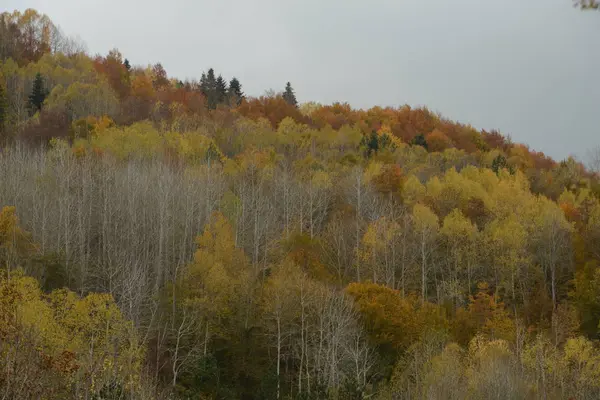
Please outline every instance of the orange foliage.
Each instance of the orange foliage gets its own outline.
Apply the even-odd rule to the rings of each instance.
[[[490,149],[499,149],[505,151],[503,152],[508,152],[510,145],[506,138],[497,131],[493,130],[490,132],[483,130],[482,135],[483,139]]]
[[[281,95],[275,96],[264,96],[243,101],[238,108],[239,113],[243,116],[256,120],[263,118],[267,118],[275,129],[283,119],[287,117],[292,117],[297,123],[309,123],[310,121],[308,117],[303,116],[299,110],[285,101]]]
[[[345,125],[352,125],[359,121],[359,113],[352,109],[348,103],[333,103],[335,104],[322,106],[311,113],[310,117],[314,124],[319,127],[323,127],[327,125],[331,126],[335,131]]]
[[[148,76],[144,75],[137,75],[133,80],[131,86],[131,95],[139,98],[148,100],[154,98],[155,94],[154,88],[152,82]]]
[[[429,151],[434,152],[441,152],[450,147],[452,147],[452,142],[444,133],[437,129],[426,135],[426,140],[428,147]]]
[[[94,61],[94,67],[98,73],[105,75],[107,78],[109,83],[113,89],[121,99],[125,98],[129,93],[129,74],[123,63],[122,54],[117,50],[115,49],[110,51],[106,57],[97,57]]]
[[[168,105],[174,103],[181,104],[186,112],[198,114],[202,114],[205,109],[205,101],[204,97],[201,93],[181,87],[177,88],[163,87],[157,94],[157,99],[163,103]]]
[[[311,277],[324,281],[331,281],[332,277],[327,271],[320,258],[320,251],[321,247],[316,239],[311,239],[309,235],[305,234],[294,234],[286,241],[286,245],[288,252],[288,256],[295,264],[299,266]]]
[[[561,203],[560,206],[565,216],[569,222],[577,222],[581,220],[581,215],[579,211],[573,204],[567,203]]]
[[[391,196],[395,196],[399,197],[401,193],[401,190],[404,179],[401,168],[396,164],[389,165],[385,165],[382,170],[378,175],[373,178],[373,182],[376,189],[380,192]]]

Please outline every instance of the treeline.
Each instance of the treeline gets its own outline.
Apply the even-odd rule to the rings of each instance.
[[[0,392],[4,398],[183,399],[485,399],[490,398],[597,399],[600,395],[600,194],[597,177],[572,159],[555,162],[499,135],[448,121],[424,109],[398,108],[355,110],[346,105],[298,104],[290,83],[283,94],[249,98],[235,78],[228,82],[211,69],[196,83],[170,79],[159,64],[147,68],[133,67],[117,52],[92,58],[81,52],[23,50],[31,41],[11,39],[11,53],[2,53],[3,118],[5,143],[0,152]],[[2,14],[2,22],[17,39],[31,29],[26,21],[48,21],[34,12]]]

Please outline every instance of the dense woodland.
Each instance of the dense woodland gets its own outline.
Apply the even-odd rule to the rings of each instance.
[[[4,399],[340,399],[600,399],[600,187],[597,173],[571,158],[558,162],[500,134],[453,122],[422,107],[354,109],[346,104],[298,104],[291,84],[257,98],[246,96],[238,79],[222,77],[210,68],[195,82],[170,78],[160,64],[135,67],[115,49],[104,56],[88,56],[79,42],[64,35],[44,14],[30,10],[0,14],[0,395]]]

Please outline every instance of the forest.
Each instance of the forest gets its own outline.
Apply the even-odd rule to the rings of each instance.
[[[291,82],[260,97],[246,96],[241,82],[212,70],[198,71],[199,81],[182,81],[168,75],[162,65],[135,66],[116,49],[105,55],[89,55],[82,43],[64,34],[45,14],[30,10],[0,13],[0,395],[1,399],[357,399],[600,399],[600,171],[571,157],[558,162],[502,134],[455,122],[425,108],[396,107],[356,109],[347,104],[298,103]]]

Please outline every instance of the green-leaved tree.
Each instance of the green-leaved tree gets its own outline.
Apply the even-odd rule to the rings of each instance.
[[[29,109],[32,114],[34,114],[42,109],[45,99],[48,94],[48,92],[45,88],[44,80],[41,74],[37,73],[34,80],[31,94],[29,95],[28,104]]]
[[[284,99],[287,103],[297,107],[297,100],[293,89],[290,82],[287,82],[285,90],[283,94]]]

